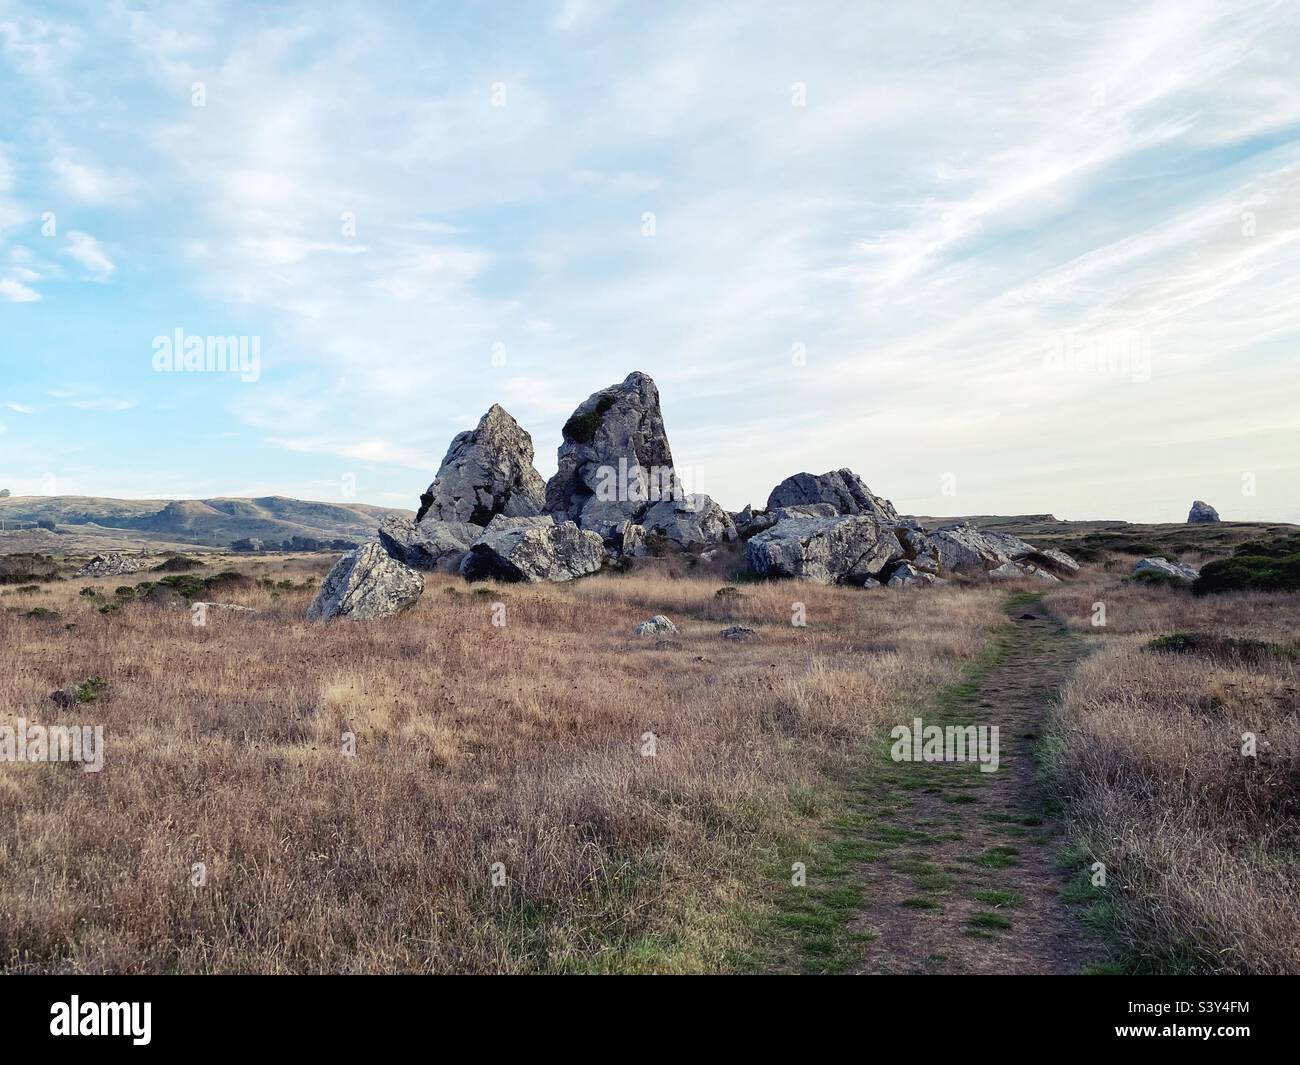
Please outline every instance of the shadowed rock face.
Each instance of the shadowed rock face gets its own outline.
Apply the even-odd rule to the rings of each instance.
[[[493,579],[518,582],[567,581],[599,570],[606,557],[603,541],[597,534],[580,530],[573,522],[557,523],[548,515],[535,517],[496,517],[461,560],[460,574],[467,579]]]
[[[874,494],[852,470],[846,468],[819,475],[800,473],[788,478],[777,486],[768,497],[767,509],[814,504],[830,504],[842,515],[869,515],[882,522],[898,523],[899,517],[891,502]]]
[[[558,470],[545,487],[545,510],[563,520],[572,520],[581,527],[607,537],[624,521],[637,523],[649,504],[680,491],[662,418],[658,390],[650,376],[635,371],[622,382],[592,394],[574,412],[563,427],[563,442],[558,452]]]
[[[1187,519],[1187,523],[1218,523],[1221,519],[1216,509],[1204,501],[1196,500],[1192,505]]]
[[[370,542],[341,557],[326,576],[316,598],[308,609],[307,616],[309,620],[326,620],[338,617],[365,620],[387,617],[413,604],[423,591],[423,579],[417,571],[390,556],[378,542]]]
[[[509,516],[533,516],[542,513],[545,484],[533,466],[534,451],[530,435],[499,405],[494,404],[484,415],[474,430],[460,433],[453,439],[435,479],[421,498],[421,506],[416,519],[417,525],[432,520],[485,526],[498,514]]]

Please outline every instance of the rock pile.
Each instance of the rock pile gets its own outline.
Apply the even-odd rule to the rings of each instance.
[[[564,425],[557,472],[545,483],[535,469],[532,438],[500,405],[492,405],[474,429],[455,435],[414,519],[387,516],[373,540],[342,557],[329,574],[308,616],[370,618],[393,614],[417,599],[424,584],[418,571],[457,573],[467,579],[560,583],[599,571],[606,562],[676,549],[709,561],[727,543],[743,540],[746,563],[758,576],[860,586],[897,588],[938,584],[956,575],[1052,581],[1079,568],[1064,552],[1038,549],[1016,537],[958,523],[931,530],[899,515],[890,501],[874,494],[856,473],[845,468],[818,475],[798,473],[777,484],[761,511],[748,506],[733,516],[707,495],[687,493],[675,469],[654,381],[636,371],[582,401]]]
[[[75,577],[92,577],[115,576],[138,572],[148,567],[148,560],[140,556],[121,553],[112,553],[104,555],[96,555],[76,570]]]

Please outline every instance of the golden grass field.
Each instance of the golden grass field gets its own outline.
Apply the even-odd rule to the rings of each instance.
[[[154,573],[90,581],[73,579],[0,600],[0,721],[103,723],[106,767],[96,775],[70,765],[0,764],[0,960],[7,971],[140,972],[711,971],[756,965],[774,850],[816,834],[829,775],[877,728],[953,680],[1002,623],[1002,591],[983,587],[914,594],[794,585],[746,585],[740,600],[715,598],[720,580],[632,574],[594,577],[564,586],[476,586],[432,574],[416,607],[386,622],[306,623],[310,589],[271,591],[255,582],[221,595],[259,614],[210,613],[200,629],[185,611],[132,602],[106,615],[79,589],[90,584],[112,601],[115,588]],[[324,574],[328,558],[231,563],[260,578],[301,582]],[[59,710],[49,692],[97,675],[106,682],[98,700]],[[630,635],[636,622],[665,612],[682,631],[666,643]],[[759,629],[762,641],[737,644],[718,635],[732,621]],[[807,627],[791,625],[793,602],[806,604]],[[356,734],[355,757],[342,753],[343,733]],[[206,886],[192,886],[192,867],[204,863]],[[505,627],[492,625],[494,603],[505,604]],[[642,756],[645,733],[655,734],[656,756]],[[493,887],[492,864],[503,863],[505,884]],[[25,617],[36,606],[59,616]]]
[[[1056,768],[1068,793],[1076,830],[1109,871],[1104,923],[1138,969],[1238,973],[1300,973],[1300,710],[1300,594],[1239,593],[1194,598],[1186,592],[1127,585],[1116,572],[1090,567],[1083,579],[1050,592],[1045,601],[1069,626],[1100,645],[1064,690]],[[1154,653],[1146,647],[1153,638],[1174,633],[1211,633],[1270,645],[1247,654],[1230,648],[1203,654]],[[1256,757],[1242,756],[1244,733],[1256,736]],[[1092,625],[1096,602],[1105,603],[1105,628]]]
[[[412,610],[386,621],[312,624],[302,618],[330,557],[214,558],[200,574],[233,568],[246,575],[216,597],[258,613],[210,612],[200,628],[185,609],[117,599],[115,591],[156,573],[0,589],[0,722],[103,724],[106,766],[96,775],[72,765],[0,763],[0,970],[11,972],[712,972],[782,967],[775,897],[788,883],[790,857],[811,854],[871,742],[956,682],[1008,632],[1007,586],[977,584],[899,592],[772,582],[740,585],[741,598],[716,596],[722,579],[661,568],[545,586],[498,586],[427,574],[425,594]],[[1108,892],[1094,914],[1129,966],[1164,971],[1300,972],[1300,874],[1296,862],[1299,761],[1295,659],[1238,660],[1147,651],[1151,637],[1191,629],[1294,645],[1300,595],[1207,596],[1124,583],[1130,563],[1090,566],[1045,601],[1092,650],[1065,690],[1048,759],[1080,841],[1108,867]],[[96,699],[60,709],[49,693],[98,676],[104,683]],[[681,629],[669,640],[633,637],[635,623],[663,612]],[[758,629],[754,643],[720,638],[729,623]],[[1257,759],[1238,753],[1245,731],[1259,735]],[[1095,603],[1106,603],[1107,626],[1092,626]],[[795,602],[805,604],[807,626],[791,625]]]

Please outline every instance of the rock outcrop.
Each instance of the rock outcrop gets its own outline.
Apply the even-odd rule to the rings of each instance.
[[[381,522],[378,532],[379,540],[390,555],[413,568],[430,571],[456,572],[462,558],[473,542],[483,534],[484,527],[470,523],[426,519],[418,524],[403,516],[389,515]]]
[[[870,516],[840,516],[829,505],[779,508],[776,523],[769,529],[751,538],[745,547],[750,567],[761,576],[798,578],[824,584],[863,584],[869,579],[877,577],[888,564],[903,557],[903,550],[893,529]]]
[[[929,542],[937,553],[940,572],[946,575],[956,573],[983,574],[1012,560],[968,523],[962,522],[954,525],[943,527],[927,534]]]
[[[452,441],[434,481],[422,496],[416,523],[421,524],[429,520],[474,524],[484,528],[495,516],[535,516],[543,513],[545,484],[533,466],[534,450],[530,435],[499,405],[493,404],[480,420],[476,429],[457,434]]]
[[[607,556],[601,536],[579,529],[574,522],[558,523],[548,515],[533,517],[495,517],[462,558],[458,572],[467,579],[492,579],[515,582],[567,581],[599,570]]]
[[[76,570],[75,577],[98,577],[123,575],[141,571],[149,566],[148,560],[143,557],[121,553],[112,553],[104,555],[96,555]]]
[[[830,504],[840,514],[848,516],[869,515],[884,523],[898,523],[899,517],[891,502],[874,494],[852,470],[845,468],[820,475],[801,473],[789,477],[773,489],[767,501],[767,509],[815,504]]]
[[[1201,500],[1195,500],[1191,506],[1187,520],[1188,524],[1218,523],[1221,519],[1215,508]]]
[[[336,618],[367,620],[388,617],[413,604],[423,591],[424,581],[417,571],[390,556],[379,542],[370,542],[341,557],[324,578],[320,591],[306,613],[309,620],[325,620]]]

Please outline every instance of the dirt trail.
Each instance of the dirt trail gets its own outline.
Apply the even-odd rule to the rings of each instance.
[[[879,857],[860,865],[866,903],[852,930],[866,940],[860,973],[1048,974],[1081,972],[1104,957],[1082,922],[1082,907],[1068,901],[1067,883],[1087,876],[1083,859],[1067,859],[1062,821],[1048,790],[1040,783],[1034,746],[1041,737],[1050,703],[1085,651],[1036,600],[1010,609],[1015,628],[1005,654],[981,679],[956,692],[940,706],[919,713],[927,724],[999,725],[1000,768],[983,774],[971,763],[895,762],[886,756],[861,793],[861,809],[869,818],[865,836]]]

